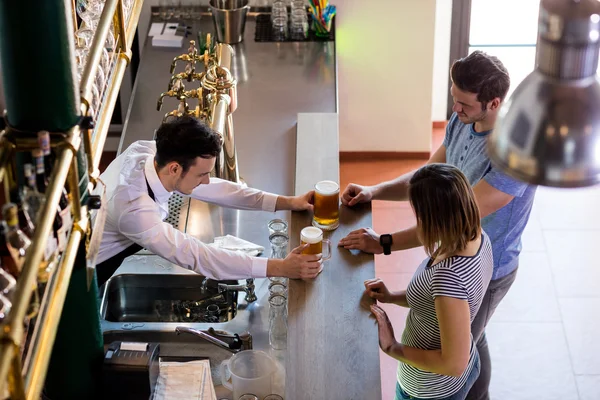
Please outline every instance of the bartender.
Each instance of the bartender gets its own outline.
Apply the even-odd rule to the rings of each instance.
[[[270,211],[287,210],[297,211],[312,210],[313,191],[297,197],[280,196],[210,176],[222,147],[221,136],[195,117],[181,117],[161,125],[157,130],[155,141],[136,141],[110,164],[100,178],[106,187],[107,217],[98,255],[96,269],[99,287],[105,283],[119,267],[125,258],[145,248],[173,263],[213,279],[230,279],[259,278],[270,276],[307,279],[317,277],[322,262],[320,255],[301,255],[302,247],[295,248],[284,260],[252,257],[247,254],[208,246],[196,238],[180,231],[164,221],[168,214],[168,199],[175,192],[203,201],[237,209]]]

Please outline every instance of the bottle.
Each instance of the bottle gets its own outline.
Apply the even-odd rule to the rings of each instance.
[[[36,222],[40,210],[45,202],[45,196],[38,191],[36,185],[36,176],[34,172],[33,164],[27,163],[24,166],[24,173],[26,180],[26,185],[23,190],[23,203],[29,208],[29,216],[34,218]],[[45,251],[45,260],[49,260],[55,252],[58,246],[56,235],[54,235],[48,239]]]
[[[41,194],[45,193],[48,183],[47,177],[45,172],[43,152],[39,149],[31,151],[35,161],[36,183],[37,191]],[[63,221],[60,215],[60,208],[59,206],[54,219],[53,226],[54,235],[58,243],[58,247],[62,250],[66,247],[66,236],[61,228],[63,227]]]
[[[19,266],[15,261],[9,247],[6,237],[7,228],[6,224],[2,222],[0,225],[0,257],[2,268],[12,276],[16,279],[20,274],[20,270]]]
[[[27,249],[32,243],[19,227],[18,218],[18,208],[16,204],[12,203],[8,203],[3,206],[2,211],[3,216],[7,229],[5,233],[6,241],[13,249],[17,251],[19,256],[24,257]]]
[[[52,172],[52,167],[54,160],[51,151],[50,136],[48,131],[41,131],[37,133],[38,137],[38,144],[42,152],[43,157],[45,174],[46,178],[50,176]],[[59,202],[59,205],[62,211],[67,208],[69,204],[68,199],[68,195],[65,188],[63,188]]]
[[[34,225],[31,219],[28,205],[23,201],[23,197],[18,189],[11,190],[10,198],[14,201],[18,209],[18,213],[19,227],[30,240],[33,236],[34,230]]]
[[[36,183],[36,174],[34,173],[34,169],[33,164],[27,162],[24,166],[24,173],[26,180],[26,185],[23,191],[24,202],[28,205],[30,212],[30,216],[34,217],[34,220],[38,221],[37,220],[38,213],[45,201],[45,197],[37,190]]]

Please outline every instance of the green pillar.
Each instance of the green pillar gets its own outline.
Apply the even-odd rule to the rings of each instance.
[[[2,78],[8,123],[17,130],[36,132],[42,130],[54,132],[65,132],[77,124],[80,118],[80,99],[73,57],[74,42],[70,0],[48,0],[33,2],[9,0],[0,2],[0,58],[2,66]],[[103,345],[97,301],[97,285],[93,282],[91,291],[87,291],[86,278],[85,248],[82,244],[77,256],[59,326],[47,375],[45,391],[50,399],[94,399],[97,392],[103,353]],[[84,151],[80,150],[77,156],[79,163],[80,187],[87,188],[87,181]]]
[[[76,75],[73,65],[72,51],[74,47],[72,18],[70,14],[70,2],[63,0],[46,0],[37,2],[17,1],[0,1],[0,54],[2,66],[2,78],[9,124],[17,129],[34,131],[45,130],[56,132],[66,131],[75,125],[79,117],[79,93],[75,83]]]
[[[51,400],[61,400],[102,399],[100,381],[103,360],[103,341],[98,310],[98,291],[95,276],[88,293],[86,281],[85,245],[81,244],[70,282],[46,379],[45,393]]]

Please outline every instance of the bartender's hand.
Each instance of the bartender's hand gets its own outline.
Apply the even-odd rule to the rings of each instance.
[[[371,311],[375,317],[376,321],[378,325],[379,336],[379,340],[380,348],[387,354],[389,354],[397,342],[394,335],[394,331],[391,323],[387,315],[384,310],[380,307],[375,304],[371,306]]]
[[[380,235],[378,234],[370,228],[362,228],[351,232],[344,238],[339,241],[338,246],[347,249],[357,249],[366,253],[377,254],[383,254],[383,249],[379,241]]]
[[[363,186],[356,184],[350,183],[345,189],[341,197],[342,203],[347,206],[353,206],[360,203],[366,203],[371,201],[373,197],[373,193],[371,188],[367,186]]]
[[[304,210],[312,211],[314,202],[314,190],[312,190],[303,195],[297,196],[277,196],[276,210],[306,211]]]
[[[393,302],[391,294],[384,282],[378,278],[370,279],[365,281],[364,283],[366,290],[367,295],[372,298],[380,302],[385,303],[389,303]]]
[[[267,275],[285,277],[293,279],[313,279],[319,274],[322,264],[322,254],[312,255],[306,255],[301,252],[309,245],[302,245],[292,250],[284,260],[279,260],[269,259],[267,266]]]

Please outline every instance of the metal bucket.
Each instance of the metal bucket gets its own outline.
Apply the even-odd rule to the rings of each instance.
[[[209,4],[215,26],[217,41],[221,43],[225,43],[229,44],[242,42],[243,38],[247,14],[250,7],[247,0],[210,0]]]

